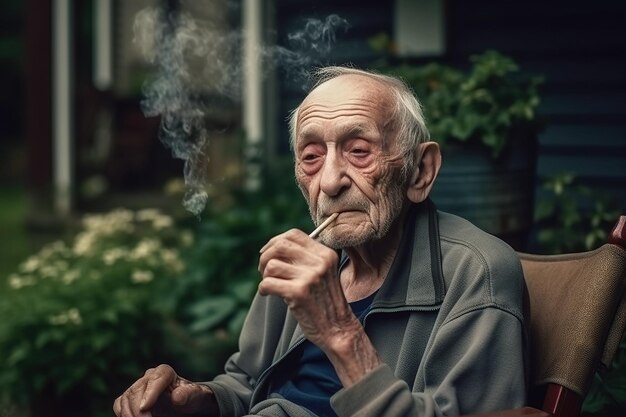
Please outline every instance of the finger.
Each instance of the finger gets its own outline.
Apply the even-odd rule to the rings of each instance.
[[[117,417],[121,417],[121,396],[119,397],[117,397],[113,405],[113,410],[115,414]]]
[[[136,403],[134,403],[128,395],[122,395],[120,403],[120,410],[121,408],[120,415],[122,417],[152,417],[152,414],[149,412],[144,412],[140,410]]]
[[[320,247],[306,247],[299,242],[288,239],[280,239],[269,245],[261,255],[259,259],[259,271],[263,273],[269,260],[274,259],[279,259],[292,264],[295,259],[300,264],[305,264],[311,266],[319,263],[319,256],[330,249],[313,241],[312,242]]]
[[[213,391],[207,385],[182,380],[182,385],[178,386],[172,391],[173,397],[177,403],[182,404],[176,407],[177,411],[182,414],[189,415],[187,414],[200,415],[198,414],[214,416],[222,415]]]
[[[179,407],[184,407],[186,412],[190,412],[197,411],[193,409],[194,404],[194,400],[198,398],[202,393],[201,388],[197,385],[193,383],[185,383],[177,387],[171,392],[172,404],[173,404]]]
[[[291,263],[296,259],[301,263],[307,255],[305,251],[298,247],[292,242],[283,240],[276,242],[267,248],[265,252],[259,257],[259,265],[258,269],[262,274],[265,270],[269,261],[274,260],[280,260],[284,262]]]
[[[146,376],[153,370],[148,370],[145,375],[130,386],[119,398],[120,415],[124,417],[134,416],[138,411],[143,398],[146,387],[147,378]]]
[[[262,255],[268,248],[275,244],[277,241],[284,240],[291,240],[295,242],[302,242],[308,239],[314,241],[308,237],[308,235],[302,231],[298,229],[290,229],[290,230],[275,236],[268,241],[259,251]]]
[[[123,417],[132,417],[135,415],[132,409],[131,403],[129,399],[126,395],[121,396],[120,407],[120,416]]]
[[[147,410],[154,406],[160,395],[171,385],[176,381],[177,375],[171,367],[167,365],[160,365],[150,373],[146,372],[146,376],[147,380],[140,405],[140,410]]]
[[[262,254],[266,251],[268,247],[272,246],[275,242],[281,239],[285,238],[287,232],[285,232],[271,238],[259,251],[260,254]]]
[[[258,288],[259,294],[264,296],[269,295],[274,295],[278,296],[282,298],[289,304],[294,297],[295,287],[291,281],[279,278],[271,277],[265,277],[259,284]]]
[[[278,258],[273,258],[268,260],[264,268],[261,272],[263,278],[268,277],[272,277],[290,280],[295,279],[302,277],[302,273],[306,273],[308,271],[300,265],[290,263]]]

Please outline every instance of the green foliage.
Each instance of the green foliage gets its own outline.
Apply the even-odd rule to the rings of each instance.
[[[605,195],[588,187],[578,184],[575,177],[572,173],[559,173],[547,178],[542,187],[547,196],[538,200],[535,211],[535,220],[538,226],[537,240],[539,244],[546,253],[559,253],[589,250],[597,247],[606,241],[607,234],[611,229],[620,213],[615,202]]]
[[[190,243],[191,232],[177,232],[171,218],[151,209],[134,212],[118,209],[106,214],[84,216],[82,229],[69,243],[57,241],[47,245],[20,265],[17,271],[9,276],[6,295],[0,301],[0,391],[16,402],[29,403],[45,392],[61,398],[69,394],[104,400],[125,387],[158,358],[164,361],[162,320],[172,309],[170,294],[184,268],[179,249]]]
[[[596,373],[592,386],[583,404],[583,416],[592,416],[596,417],[621,415],[626,408],[626,341],[622,340],[621,344],[609,369],[601,373]]]
[[[509,57],[495,51],[488,51],[470,57],[471,67],[466,73],[456,68],[435,62],[420,66],[404,63],[391,65],[386,61],[378,68],[383,72],[403,78],[415,92],[423,105],[425,117],[432,137],[443,146],[449,143],[468,142],[481,143],[489,149],[494,157],[498,156],[505,147],[513,132],[522,131],[530,133],[529,137],[534,139],[541,126],[536,113],[540,100],[538,89],[543,80],[539,77],[527,77],[522,75],[517,64]],[[374,49],[388,51],[389,47],[384,38],[377,37],[369,43]]]
[[[263,189],[253,192],[228,187],[215,192],[204,219],[188,216],[175,219],[151,208],[134,212],[120,208],[107,214],[86,216],[82,227],[71,240],[54,242],[26,260],[8,278],[6,294],[0,301],[0,391],[4,396],[0,401],[31,404],[43,397],[66,404],[79,398],[86,402],[82,415],[109,415],[113,398],[125,389],[148,368],[162,362],[171,363],[183,375],[191,379],[206,380],[221,371],[226,358],[235,351],[237,339],[259,281],[258,250],[273,236],[295,226],[307,230],[312,227],[303,198],[295,185],[291,161],[277,161],[275,168],[264,173]]]
[[[0,186],[0,216],[0,228],[3,237],[0,241],[0,294],[5,293],[5,277],[16,269],[17,265],[28,255],[30,251],[27,237],[24,225],[24,219],[26,211],[26,193],[18,187],[4,186]]]

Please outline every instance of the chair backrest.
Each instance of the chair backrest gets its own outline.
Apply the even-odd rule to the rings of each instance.
[[[578,416],[582,403],[596,371],[609,365],[618,347],[626,326],[626,216],[621,216],[607,243],[598,249],[586,252],[558,255],[535,255],[519,253],[529,293],[531,353],[531,381],[534,387],[546,387],[542,409],[558,417]]]

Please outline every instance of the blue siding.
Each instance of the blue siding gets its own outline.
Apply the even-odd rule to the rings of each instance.
[[[626,27],[623,22],[626,15],[626,3],[602,1],[590,2],[564,2],[479,0],[468,2],[449,1],[449,54],[456,59],[490,48],[499,50],[514,57],[525,71],[545,75],[540,113],[547,120],[546,128],[539,137],[539,158],[537,168],[537,183],[550,174],[566,171],[574,173],[584,184],[607,192],[617,199],[626,214]]]

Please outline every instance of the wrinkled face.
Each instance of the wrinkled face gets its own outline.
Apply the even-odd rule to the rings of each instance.
[[[327,245],[334,248],[352,247],[373,240],[384,238],[400,212],[405,198],[404,187],[400,182],[402,158],[395,150],[395,132],[388,126],[392,113],[392,97],[382,84],[375,80],[359,75],[342,75],[321,85],[308,95],[300,107],[298,114],[295,147],[295,169],[297,182],[307,200],[312,218],[318,224],[334,212],[341,212],[339,216],[321,235],[321,240]]]

